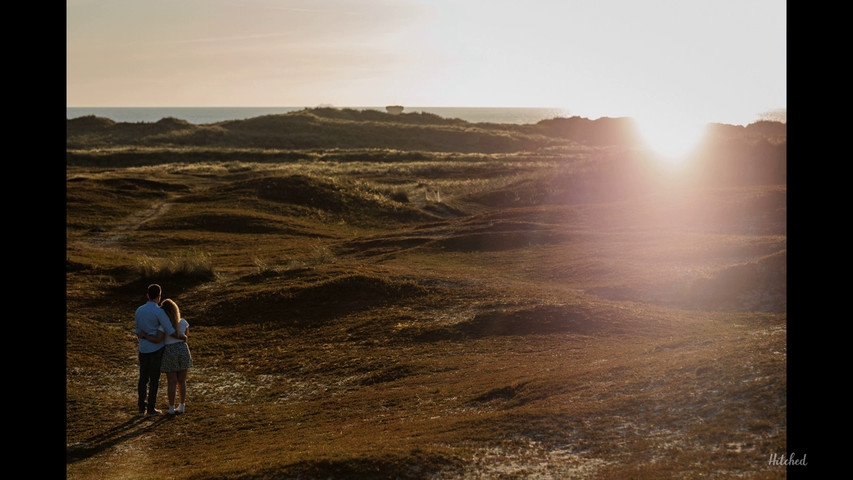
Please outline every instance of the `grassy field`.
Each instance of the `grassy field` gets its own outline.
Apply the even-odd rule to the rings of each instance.
[[[731,182],[732,170],[718,176],[668,172],[631,147],[549,138],[544,125],[507,133],[496,127],[417,118],[400,128],[424,128],[415,120],[504,138],[495,151],[350,145],[328,149],[266,142],[225,146],[111,143],[69,131],[67,176],[66,470],[68,479],[134,478],[227,479],[282,478],[785,478],[785,468],[768,464],[769,455],[786,452],[786,187],[784,182]],[[150,419],[136,417],[136,350],[132,316],[152,281],[161,284],[191,325],[189,343],[195,366],[189,371],[187,414]],[[328,122],[383,123],[384,118],[333,118]],[[168,408],[164,375],[157,407]],[[775,148],[778,138],[753,148]],[[100,130],[110,125],[89,119]]]

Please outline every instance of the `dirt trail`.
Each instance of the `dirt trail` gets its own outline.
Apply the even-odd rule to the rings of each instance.
[[[163,215],[170,209],[178,195],[173,194],[166,198],[157,202],[147,209],[141,211],[128,217],[121,223],[111,228],[100,231],[94,232],[89,236],[83,238],[76,241],[75,245],[81,248],[118,252],[122,250],[118,245],[125,237],[142,226],[142,225]]]

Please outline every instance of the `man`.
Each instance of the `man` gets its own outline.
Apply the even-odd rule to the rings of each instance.
[[[160,286],[154,283],[148,287],[147,296],[148,302],[138,308],[135,313],[136,332],[139,338],[139,367],[138,400],[139,416],[155,416],[163,413],[155,408],[159,383],[161,364],[165,344],[164,337],[175,332],[168,315],[159,306],[162,291]],[[162,327],[162,332],[158,334],[158,330]],[[146,404],[146,389],[148,394]]]

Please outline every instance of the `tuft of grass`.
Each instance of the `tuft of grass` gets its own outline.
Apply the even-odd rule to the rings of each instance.
[[[275,262],[258,257],[253,258],[253,264],[255,268],[255,273],[260,276],[272,276],[291,271],[305,269],[314,268],[318,266],[330,264],[335,262],[336,256],[329,248],[324,245],[318,244],[313,244],[304,255],[286,257],[282,261]]]
[[[177,256],[165,258],[154,258],[146,256],[140,259],[137,265],[137,270],[140,277],[145,280],[164,279],[179,279],[205,281],[215,279],[216,273],[213,267],[210,255],[202,252],[190,251]]]

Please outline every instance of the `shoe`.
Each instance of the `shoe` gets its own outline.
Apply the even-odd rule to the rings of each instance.
[[[146,410],[144,409],[140,409],[138,415],[140,417],[145,417],[146,415]]]
[[[177,413],[181,414],[185,412],[185,406],[184,404],[180,404],[176,411]]]
[[[150,410],[147,414],[147,417],[152,417],[161,415],[163,413],[159,410],[155,409],[151,411]]]

